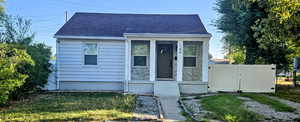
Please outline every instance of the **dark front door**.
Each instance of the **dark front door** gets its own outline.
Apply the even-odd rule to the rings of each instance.
[[[172,78],[173,60],[173,45],[171,44],[158,44],[157,47],[157,78]]]

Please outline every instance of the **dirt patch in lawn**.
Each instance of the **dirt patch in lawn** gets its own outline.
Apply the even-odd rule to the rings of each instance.
[[[271,99],[279,101],[282,103],[283,103],[296,109],[296,111],[295,112],[299,114],[300,114],[300,103],[295,102],[287,100],[272,96],[269,96],[265,95],[265,96],[270,98]],[[300,100],[300,97],[299,98]]]
[[[204,121],[208,120],[235,121],[277,121],[299,121],[300,116],[299,112],[300,104],[293,102],[276,98],[269,98],[269,96],[262,94],[258,94],[263,96],[264,99],[261,99],[263,97],[254,97],[259,99],[258,101],[247,97],[240,96],[240,94],[212,94],[214,95],[207,94],[209,95],[204,95],[189,97],[184,97],[181,99],[182,103],[187,110],[186,114],[195,120]],[[273,107],[275,106],[278,110]]]
[[[134,116],[136,120],[156,120],[160,119],[159,116],[159,110],[157,101],[154,97],[150,96],[137,96],[136,102],[136,106],[134,112]]]
[[[230,94],[218,94],[220,95],[215,95],[209,96],[205,95],[204,97],[198,97],[200,96],[194,97],[197,99],[184,99],[183,101],[184,105],[188,108],[196,119],[199,118],[203,118],[199,120],[206,121],[214,120],[229,121],[256,121],[261,120],[262,117],[259,115],[247,110],[243,105],[243,101],[239,99],[234,95]],[[193,108],[196,107],[197,109]]]
[[[299,117],[300,116],[296,113],[290,112],[283,112],[277,111],[273,108],[268,105],[260,103],[249,98],[245,97],[243,97],[239,96],[238,98],[244,101],[244,104],[247,109],[258,114],[263,115],[265,119],[264,121],[296,121]]]
[[[277,91],[276,89],[276,93],[270,94],[269,95],[278,97],[284,99],[289,100],[291,101],[300,103],[300,87],[294,88],[295,87],[283,86],[278,86]]]

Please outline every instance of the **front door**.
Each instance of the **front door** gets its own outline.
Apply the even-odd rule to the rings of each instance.
[[[157,47],[157,78],[162,78],[171,79],[173,74],[172,72],[173,66],[173,45],[171,44],[158,44]]]

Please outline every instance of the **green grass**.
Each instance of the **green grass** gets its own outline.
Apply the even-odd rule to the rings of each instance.
[[[184,121],[189,122],[194,122],[196,120],[193,120],[191,116],[187,113],[183,111],[182,110],[181,115],[182,115],[187,119]]]
[[[4,108],[0,108],[0,121],[72,121],[91,120],[95,121],[112,120],[127,120],[133,117],[132,113],[135,105],[135,96],[118,94],[116,93],[49,93],[37,95],[26,100],[17,102],[8,107]]]
[[[300,87],[296,88],[284,87],[279,87],[277,91],[275,92],[277,93],[271,94],[270,95],[278,97],[284,99],[289,100],[291,101],[300,103]]]
[[[270,98],[266,96],[259,94],[243,93],[245,94],[241,94],[241,96],[247,97],[252,99],[260,103],[268,105],[273,108],[277,111],[286,112],[293,112],[297,109],[291,107],[276,100]]]
[[[222,94],[224,95],[211,96],[203,98],[203,99],[201,102],[201,103],[205,110],[207,110],[213,112],[213,113],[207,116],[210,119],[215,119],[227,121],[232,122],[246,122],[257,121],[263,117],[253,112],[251,112],[245,109],[243,105],[243,101],[239,99],[232,95],[226,94]]]

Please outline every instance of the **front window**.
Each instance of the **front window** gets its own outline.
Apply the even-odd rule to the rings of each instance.
[[[196,45],[190,45],[186,44],[188,45],[184,45],[184,55],[183,53],[184,57],[184,67],[196,67],[196,55],[197,49]]]
[[[136,66],[147,66],[147,61],[148,45],[145,43],[139,43],[134,45],[133,44],[133,49],[132,53],[133,57],[133,65]]]
[[[97,65],[97,53],[98,55],[97,51],[98,53],[97,47],[97,43],[86,43],[88,44],[84,44],[84,64],[87,65]]]

